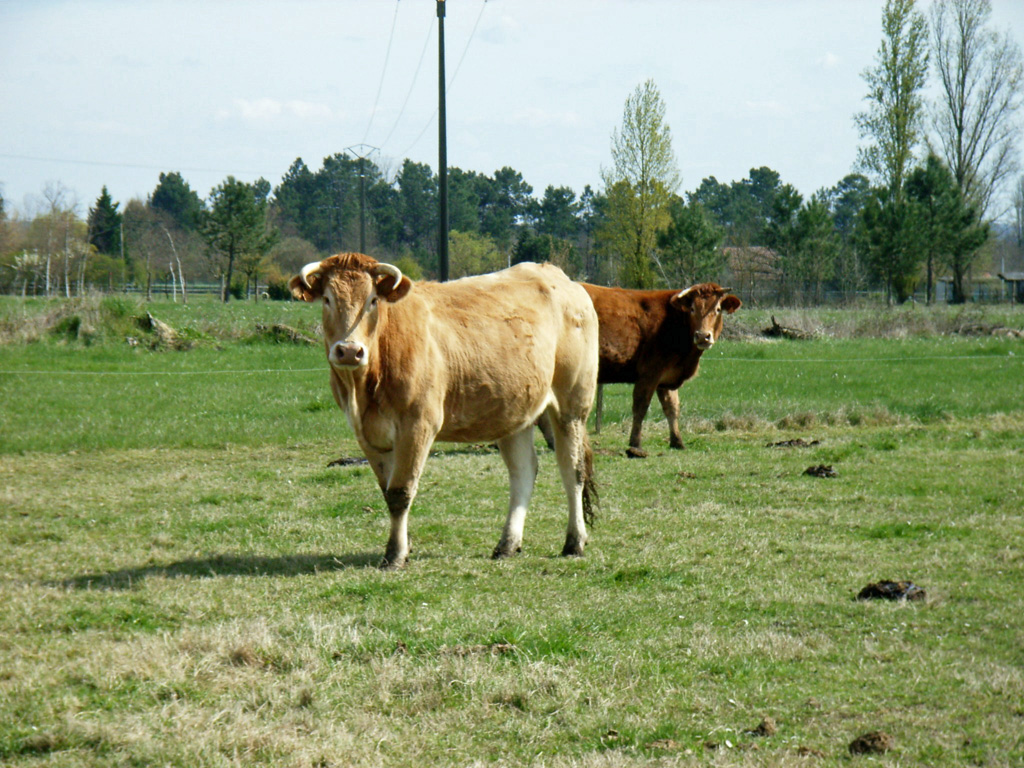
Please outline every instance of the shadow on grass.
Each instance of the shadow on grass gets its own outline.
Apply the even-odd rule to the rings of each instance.
[[[248,576],[289,577],[356,568],[374,568],[380,561],[381,553],[362,553],[343,556],[323,555],[295,555],[274,557],[247,555],[216,555],[205,558],[188,559],[161,565],[151,565],[72,577],[58,582],[50,582],[49,586],[59,586],[70,589],[92,589],[123,590],[132,589],[151,576],[161,576],[167,578],[215,578],[227,576]]]

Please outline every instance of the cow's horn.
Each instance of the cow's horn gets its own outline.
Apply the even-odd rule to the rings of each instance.
[[[731,293],[733,289],[731,287],[729,288],[722,288],[722,292],[725,294]]]
[[[687,295],[696,290],[697,286],[692,286],[680,292],[677,295],[678,298],[681,298]]]
[[[312,286],[310,282],[310,277],[318,273],[320,266],[320,262],[314,262],[306,264],[301,270],[300,273],[301,280],[308,288],[312,289]]]
[[[394,278],[394,286],[397,287],[402,280],[403,275],[400,269],[392,264],[384,263],[378,263],[373,270],[374,274],[383,274],[391,276]]]

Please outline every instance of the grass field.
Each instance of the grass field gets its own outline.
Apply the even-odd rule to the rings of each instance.
[[[387,535],[386,510],[370,471],[362,466],[326,468],[327,460],[359,452],[328,391],[322,349],[250,339],[253,322],[283,322],[312,332],[316,311],[296,304],[153,310],[197,343],[187,352],[124,345],[134,307],[100,306],[77,312],[89,333],[60,327],[72,310],[0,304],[7,342],[0,353],[0,764],[16,766],[681,765],[1024,765],[1024,341],[989,337],[822,338],[811,342],[724,341],[707,356],[700,376],[681,391],[686,451],[669,451],[664,423],[653,409],[645,427],[646,460],[625,459],[630,390],[608,387],[603,432],[592,437],[603,504],[585,558],[560,559],[566,509],[552,453],[540,447],[541,470],[520,557],[490,561],[505,514],[508,482],[500,458],[490,446],[436,446],[411,516],[413,556],[403,573],[376,570]],[[928,591],[923,603],[855,601],[861,586],[880,579],[911,579]],[[872,729],[892,734],[894,747],[884,755],[850,757],[847,744]],[[785,450],[767,444],[798,436],[817,445]],[[805,468],[832,464],[837,478],[810,478]],[[777,726],[769,736],[754,733],[765,717]],[[1020,329],[1022,315],[1009,313],[999,320]]]

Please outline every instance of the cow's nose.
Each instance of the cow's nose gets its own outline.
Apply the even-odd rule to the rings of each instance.
[[[709,332],[699,331],[694,333],[694,343],[699,349],[704,350],[708,349],[713,345],[714,341],[712,334]]]
[[[332,346],[329,358],[330,364],[340,367],[347,367],[349,368],[363,366],[367,360],[366,349],[361,343],[350,341],[337,342]]]

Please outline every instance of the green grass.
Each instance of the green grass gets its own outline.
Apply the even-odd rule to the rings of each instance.
[[[359,452],[328,391],[321,349],[246,342],[240,324],[185,353],[45,336],[38,343],[0,346],[0,763],[13,766],[680,765],[1024,765],[1024,395],[1021,341],[985,339],[825,339],[804,344],[722,342],[682,392],[687,451],[670,451],[661,415],[652,411],[645,428],[646,460],[625,459],[630,390],[608,387],[604,430],[593,438],[603,504],[585,558],[560,559],[566,512],[553,455],[545,449],[520,557],[490,561],[507,507],[507,474],[489,446],[443,446],[430,458],[412,514],[413,558],[402,573],[376,570],[387,535],[386,507],[366,466],[326,468],[327,459]],[[878,579],[911,579],[928,591],[923,604],[862,603],[853,599],[862,586]],[[892,733],[896,748],[885,756],[850,758],[848,742],[876,728]],[[821,441],[808,449],[769,448],[768,443],[799,435]],[[820,462],[833,465],[839,477],[819,480],[802,472]],[[779,725],[773,736],[751,735],[764,716]]]

